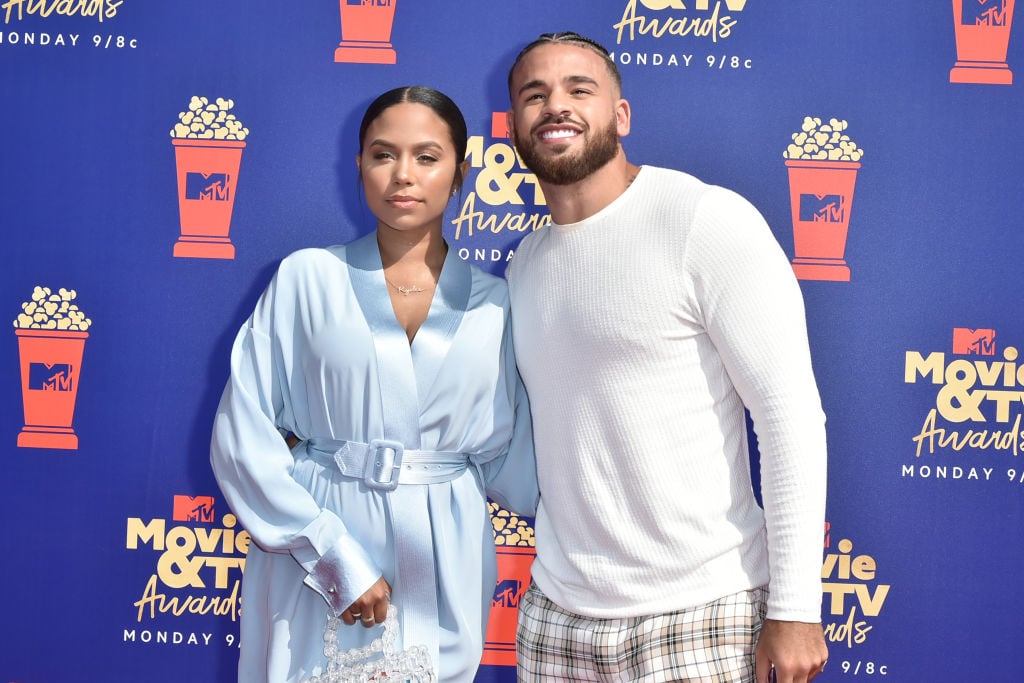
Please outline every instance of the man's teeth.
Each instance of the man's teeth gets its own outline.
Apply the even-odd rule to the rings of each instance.
[[[545,132],[542,136],[543,139],[553,139],[573,137],[577,134],[576,131],[570,130],[557,130]]]

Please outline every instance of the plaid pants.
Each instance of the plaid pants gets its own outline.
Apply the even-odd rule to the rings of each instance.
[[[701,606],[664,614],[618,619],[592,619],[565,611],[552,602],[533,584],[521,599],[517,632],[517,672],[519,681],[528,683],[555,680],[612,682],[643,681],[647,682],[688,681],[704,683],[752,683],[754,679],[754,649],[766,609],[767,590],[763,587],[730,595]]]

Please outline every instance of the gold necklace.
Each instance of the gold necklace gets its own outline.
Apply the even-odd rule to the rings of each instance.
[[[414,285],[407,287],[400,286],[394,283],[389,279],[385,277],[386,282],[390,285],[395,288],[395,290],[404,296],[407,296],[411,294],[417,294],[428,290]]]

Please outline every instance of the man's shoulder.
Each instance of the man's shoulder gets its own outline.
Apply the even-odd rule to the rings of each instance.
[[[705,195],[719,188],[688,172],[672,168],[644,165],[633,184],[638,185],[638,199],[649,206],[657,206],[662,211],[690,213],[697,204],[701,203]]]
[[[510,282],[514,279],[516,271],[522,269],[524,265],[530,263],[531,260],[528,254],[535,251],[550,233],[551,227],[547,226],[529,233],[524,236],[515,247],[514,253],[506,269],[506,277]]]
[[[711,211],[745,209],[751,206],[750,202],[736,190],[720,185],[712,184],[684,171],[668,168],[652,166],[643,166],[644,173],[650,172],[649,181],[656,191],[667,200],[689,198],[700,205],[703,211]]]
[[[678,169],[649,165],[642,165],[638,177],[643,179],[647,184],[662,185],[669,185],[696,189],[700,189],[713,187],[699,178],[687,172]]]

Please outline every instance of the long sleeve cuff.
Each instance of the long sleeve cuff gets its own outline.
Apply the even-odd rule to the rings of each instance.
[[[328,604],[334,616],[338,615],[364,593],[383,575],[359,544],[349,537],[339,539],[337,545],[315,563],[310,572],[304,580],[305,584],[320,594]]]
[[[361,545],[348,533],[340,519],[329,511],[325,510],[301,533],[309,542],[308,546],[292,549],[292,556],[309,573],[303,582],[322,596],[335,616],[339,614],[370,588],[383,575],[381,570]]]

